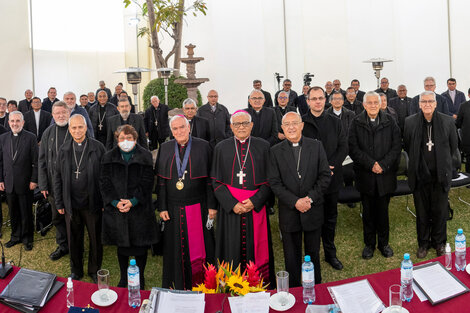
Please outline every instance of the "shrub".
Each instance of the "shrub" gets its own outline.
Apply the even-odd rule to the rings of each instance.
[[[187,97],[187,90],[184,86],[174,83],[174,80],[177,79],[173,74],[169,79],[168,90],[168,104],[170,109],[177,108],[181,108],[182,103]],[[156,94],[159,98],[161,103],[165,103],[165,88],[163,82],[163,78],[158,78],[150,81],[147,85],[144,90],[143,99],[143,106],[145,111],[150,105],[150,98]],[[199,90],[197,100],[199,107],[202,103],[202,99]],[[179,78],[185,78],[180,76]]]

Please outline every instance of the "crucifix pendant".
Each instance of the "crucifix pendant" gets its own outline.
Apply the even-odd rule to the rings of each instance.
[[[298,172],[297,171],[299,179],[301,179],[301,174]]]
[[[239,177],[239,184],[242,185],[243,185],[243,178],[247,175],[241,170],[240,169],[239,173],[236,174],[237,177]]]
[[[155,121],[154,125],[157,126],[158,126],[158,121]]]
[[[99,130],[101,131],[103,127],[104,126],[100,123],[98,126]]]
[[[74,173],[76,174],[76,179],[80,178],[79,177],[80,172],[81,173],[78,168],[77,169]]]
[[[428,147],[428,151],[431,151],[433,146],[434,146],[434,144],[429,138],[429,140],[426,144]]]

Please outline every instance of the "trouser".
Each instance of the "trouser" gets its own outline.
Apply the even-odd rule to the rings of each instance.
[[[390,200],[390,196],[385,194],[385,196],[361,194],[361,198],[363,207],[362,219],[363,221],[363,228],[364,242],[366,246],[371,246],[374,250],[376,246],[376,235],[378,241],[377,245],[380,249],[389,244],[389,221],[388,208]]]
[[[321,234],[324,251],[326,261],[336,257],[336,247],[334,243],[335,234],[335,230],[337,221],[338,212],[337,210],[338,192],[327,194],[325,194],[323,206],[324,210],[324,221]]]
[[[18,194],[14,191],[11,193],[6,193],[7,199],[11,221],[11,241],[20,241],[24,243],[33,243],[34,230],[32,209],[33,195],[33,191],[28,191],[24,194]]]
[[[65,219],[65,215],[58,212],[55,204],[55,200],[53,196],[49,194],[48,199],[48,200],[51,205],[52,217],[52,223],[54,226],[56,230],[55,236],[56,238],[56,242],[60,249],[60,250],[64,251],[68,251],[67,229]]]
[[[72,215],[68,212],[65,213],[70,256],[71,272],[81,277],[83,276],[83,264],[84,242],[84,227],[87,228],[89,239],[88,274],[96,274],[101,267],[103,254],[103,248],[101,242],[101,213],[91,213],[88,208],[81,209],[72,209]]]
[[[418,242],[419,247],[429,248],[431,246],[435,247],[442,244],[445,244],[447,239],[446,234],[446,225],[448,214],[448,194],[437,181],[420,186],[418,186],[413,193],[414,203],[416,210],[416,222]]]
[[[321,227],[313,231],[309,231],[287,232],[281,231],[282,235],[283,248],[284,252],[285,266],[286,270],[289,274],[289,287],[297,287],[301,286],[301,267],[303,262],[302,253],[302,232],[304,235],[304,241],[305,255],[310,255],[312,261],[314,265],[315,284],[321,283],[321,271],[319,253],[320,245]]]
[[[139,268],[140,289],[143,290],[145,289],[145,278],[144,273],[147,261],[148,253],[146,249],[143,254],[135,255],[136,264]],[[120,270],[120,282],[127,282],[127,272],[129,261],[129,255],[126,253],[122,253],[121,252],[118,246],[117,253]]]

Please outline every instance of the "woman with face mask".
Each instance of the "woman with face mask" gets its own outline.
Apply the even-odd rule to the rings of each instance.
[[[127,287],[127,269],[130,256],[134,256],[140,271],[140,286],[143,290],[145,285],[144,274],[147,257],[147,252],[150,246],[158,241],[157,225],[156,218],[152,204],[152,191],[154,179],[153,171],[152,156],[150,152],[136,143],[138,135],[135,129],[129,125],[121,125],[115,132],[118,146],[107,152],[104,156],[102,162],[102,171],[100,177],[100,185],[104,203],[103,222],[103,244],[117,245],[117,253],[120,269],[120,280],[117,287]]]

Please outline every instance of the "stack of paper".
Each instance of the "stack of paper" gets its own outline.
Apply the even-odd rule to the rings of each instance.
[[[385,307],[380,299],[370,285],[367,279],[366,279],[355,282],[332,287],[327,287],[334,301],[340,308],[342,313],[378,313],[385,309]]]
[[[149,299],[150,303],[148,312],[155,313],[204,313],[205,307],[205,294],[192,292],[181,291],[177,291],[153,287]]]
[[[39,311],[47,302],[63,285],[63,283],[55,281],[56,277],[54,274],[35,271],[23,268],[19,270],[19,271],[6,287],[0,295],[0,302],[5,304],[22,312],[29,312],[33,313]]]
[[[259,292],[257,293],[249,293],[244,296],[232,297],[228,298],[230,304],[230,308],[232,313],[269,313],[269,304],[270,294],[263,292]]]

